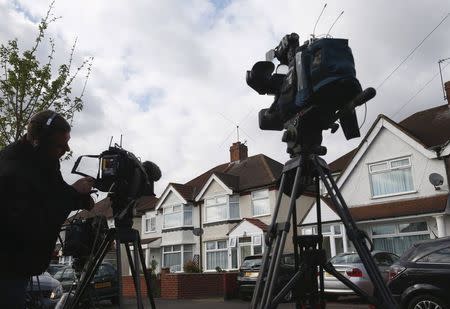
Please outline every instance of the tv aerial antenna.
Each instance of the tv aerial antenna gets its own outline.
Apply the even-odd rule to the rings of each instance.
[[[441,81],[441,82],[443,93],[444,100],[448,98],[447,97],[446,93],[443,79],[442,70],[441,64],[446,61],[450,60],[450,57],[449,57],[447,58],[446,58],[438,60],[439,70]]]

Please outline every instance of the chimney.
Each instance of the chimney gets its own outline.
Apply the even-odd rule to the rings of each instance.
[[[450,81],[446,81],[444,85],[446,97],[449,107],[450,107]]]
[[[236,142],[235,144],[234,142],[230,148],[230,162],[239,161],[244,160],[248,158],[248,147],[240,142]]]

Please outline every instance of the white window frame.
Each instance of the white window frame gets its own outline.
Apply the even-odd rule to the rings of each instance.
[[[163,207],[163,225],[162,230],[169,229],[178,228],[188,226],[193,226],[193,214],[192,205],[180,204],[171,204],[173,205],[168,205]],[[173,226],[166,226],[166,215],[168,214],[172,214],[174,213],[180,213],[181,218],[180,220],[180,224]],[[192,213],[191,214],[191,224],[185,224],[185,217],[188,212]],[[179,210],[175,212],[173,211],[175,207],[180,206],[180,210]]]
[[[415,190],[414,183],[413,172],[411,160],[411,156],[402,157],[388,160],[386,160],[372,163],[368,164],[369,180],[370,184],[371,198],[374,199],[388,197],[401,195],[414,193],[418,192]],[[372,175],[384,173],[401,169],[410,169],[412,186],[412,190],[400,192],[392,193],[388,194],[374,195],[373,186]],[[392,163],[399,161],[405,160],[406,159],[408,160],[408,164],[403,166],[397,167],[392,167]],[[381,170],[373,171],[372,170],[373,167],[382,164],[386,164],[387,167]]]
[[[271,215],[270,201],[269,196],[269,190],[267,189],[263,189],[259,190],[256,190],[251,192],[252,213],[252,216],[255,217],[259,217]],[[254,206],[254,201],[256,201],[257,200],[267,200],[267,206],[268,208],[266,213],[255,215]],[[267,192],[267,196],[258,198],[253,197],[256,193],[265,192],[263,191]]]
[[[204,256],[205,260],[205,270],[208,271],[215,271],[215,268],[211,269],[208,269],[207,255],[208,253],[219,252],[225,252],[227,253],[227,257],[226,261],[227,265],[225,269],[229,269],[229,255],[231,254],[229,251],[229,240],[227,239],[221,239],[219,240],[205,241],[204,243],[205,251]],[[214,242],[215,244],[215,249],[208,249],[208,245],[206,244]],[[225,244],[225,248],[218,249],[218,242],[224,242]]]
[[[231,209],[230,200],[230,195],[227,195],[221,194],[219,195],[211,196],[204,199],[204,211],[203,209],[204,217],[204,223],[209,223],[225,221],[233,219],[240,219],[239,198],[239,194],[237,197],[239,214],[237,218],[231,218],[231,214],[230,207]],[[209,220],[207,214],[208,208],[218,207],[220,206],[225,206],[226,210],[226,216],[225,218],[221,218]],[[219,199],[220,198],[224,198],[226,199],[225,203],[217,203],[217,199]],[[208,205],[207,206],[209,200],[215,200],[216,203]]]
[[[372,228],[370,228],[370,234],[373,239],[376,238],[386,238],[404,236],[428,235],[430,236],[430,229],[426,220],[415,220],[417,221],[407,222],[386,223],[377,224],[379,225],[377,226],[388,225],[393,225],[394,227],[394,232],[389,234],[387,234],[373,235]],[[424,222],[427,226],[427,230],[422,231],[408,232],[400,232],[399,224],[413,223],[417,223],[415,222]]]
[[[155,233],[156,231],[156,216],[154,215],[146,215],[144,218],[144,233]],[[152,222],[153,220],[153,224],[152,226]],[[148,225],[147,223],[148,221]]]
[[[165,265],[165,260],[164,256],[165,254],[169,254],[180,253],[180,261],[181,265],[180,266],[180,271],[174,271],[178,273],[180,272],[184,272],[184,258],[185,252],[187,252],[191,253],[192,257],[194,256],[194,244],[176,244],[174,245],[162,246],[161,252],[162,256],[162,267],[171,267]],[[180,246],[180,250],[176,251],[172,250],[174,246]],[[186,251],[185,246],[191,246],[191,250],[187,250]],[[169,251],[165,252],[165,248],[167,248],[170,247],[172,251]]]

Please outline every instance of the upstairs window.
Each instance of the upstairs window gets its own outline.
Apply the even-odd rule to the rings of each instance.
[[[232,219],[239,219],[239,195],[235,195],[231,196],[224,195],[205,199],[205,222],[211,222],[227,220]]]
[[[150,217],[146,217],[145,220],[145,232],[155,232],[156,230],[156,217],[154,216]]]
[[[251,193],[252,201],[252,206],[253,216],[259,216],[270,215],[269,193],[270,192],[267,189],[263,190],[254,191]]]
[[[411,162],[409,157],[398,159],[390,160],[369,165],[369,171],[372,193],[372,197],[380,197],[404,193],[413,192],[414,189],[411,168]]]
[[[173,228],[185,226],[192,226],[192,206],[188,205],[178,204],[180,205],[167,206],[163,208],[163,228],[167,229],[168,228]]]

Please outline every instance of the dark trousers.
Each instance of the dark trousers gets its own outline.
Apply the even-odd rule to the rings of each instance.
[[[22,278],[6,279],[0,278],[0,308],[21,309],[25,309],[25,300],[26,288],[29,282],[29,278]]]

